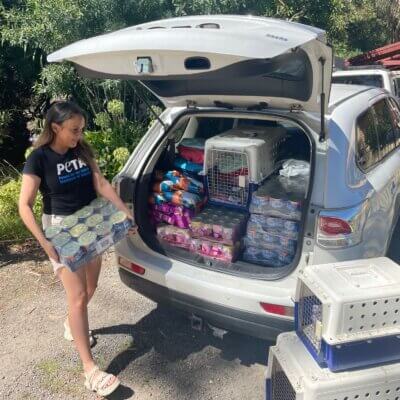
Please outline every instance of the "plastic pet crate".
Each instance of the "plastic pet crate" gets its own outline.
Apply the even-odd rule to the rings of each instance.
[[[295,332],[279,334],[276,346],[271,347],[269,351],[268,366],[266,377],[266,400],[400,400],[400,363],[353,371],[333,372],[326,368],[321,368],[311,356]]]
[[[220,204],[229,204],[243,208],[247,207],[251,193],[258,184],[275,170],[279,148],[285,137],[285,131],[281,128],[248,128],[235,128],[207,140],[205,146],[205,154],[204,173],[207,177],[208,195],[211,203]]]
[[[299,272],[295,301],[295,320],[296,332],[319,365],[337,371],[376,365],[400,360],[400,267],[389,258],[379,258],[310,266]]]

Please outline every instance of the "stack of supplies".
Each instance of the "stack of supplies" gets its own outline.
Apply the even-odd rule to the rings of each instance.
[[[172,204],[167,203],[158,204],[152,205],[150,209],[152,221],[156,224],[162,223],[166,223],[184,229],[188,229],[190,224],[191,220],[195,214],[194,210],[189,208],[180,206],[176,206]]]
[[[189,230],[190,223],[195,216],[203,207],[206,201],[203,183],[183,173],[176,170],[166,172],[156,171],[155,176],[155,181],[152,185],[152,193],[149,198],[150,208],[149,207],[151,221],[157,226],[157,234],[158,238],[173,246],[189,249],[191,244],[191,234]]]
[[[59,256],[60,262],[68,267],[71,271],[75,271],[80,267],[102,253],[111,246],[126,236],[133,223],[127,217],[125,213],[116,209],[113,204],[102,198],[94,199],[90,205],[86,206],[69,216],[64,217],[59,225],[55,225],[48,227],[45,231],[46,238],[51,241]]]
[[[251,215],[248,223],[246,236],[244,240],[245,250],[243,256],[244,260],[274,267],[288,265],[293,259],[296,251],[300,220],[302,215],[302,208],[307,188],[309,168],[308,164],[302,161],[294,160],[289,160],[284,163],[279,175],[274,175],[270,177],[253,193],[250,206]]]
[[[175,170],[165,172],[157,171],[155,176],[156,182],[154,183],[152,188],[153,192],[150,197],[149,202],[154,205],[160,205],[167,204],[182,207],[193,210],[197,212],[202,208],[205,202],[204,189],[203,183],[180,172]]]
[[[192,251],[201,255],[228,262],[233,262],[237,257],[241,247],[241,239],[243,236],[247,219],[247,213],[226,209],[219,207],[210,206],[191,220],[190,229],[193,240],[193,244]]]
[[[188,229],[184,229],[173,226],[167,225],[159,225],[157,228],[157,234],[158,238],[162,240],[167,242],[173,246],[187,249],[191,249],[190,248],[192,244],[190,231]]]
[[[193,138],[191,139],[182,139],[178,147],[178,152],[179,156],[175,159],[174,163],[174,167],[181,171],[189,174],[194,176],[203,170],[204,157],[205,139],[197,138]]]

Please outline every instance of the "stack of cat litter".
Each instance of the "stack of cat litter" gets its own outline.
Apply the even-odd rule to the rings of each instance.
[[[191,251],[197,254],[226,262],[232,262],[236,260],[241,247],[241,239],[243,236],[247,219],[247,213],[232,210],[221,207],[209,206],[198,215],[192,219],[190,226],[190,230],[192,238],[192,242]]]
[[[204,157],[205,139],[197,138],[186,138],[182,139],[178,146],[178,152],[179,156],[175,158],[174,163],[174,167],[183,172],[188,174],[193,177],[197,177],[197,174],[203,170]]]
[[[302,400],[363,399],[367,398],[396,400],[400,398],[400,348],[399,344],[400,330],[399,316],[400,312],[400,267],[388,258],[376,258],[316,266],[308,266],[299,273],[295,299],[296,303],[295,311],[296,333],[286,333],[279,336],[276,346],[270,349],[267,377],[267,400],[280,400],[297,399]]]
[[[175,246],[189,248],[185,244],[189,226],[192,218],[200,211],[205,202],[204,187],[201,182],[178,171],[174,170],[166,172],[157,171],[155,175],[156,182],[152,185],[153,192],[150,198],[150,216],[152,221],[157,225],[157,234],[159,238],[164,240]]]
[[[132,223],[123,212],[119,211],[109,202],[102,198],[97,198],[88,206],[84,207],[73,214],[64,218],[59,225],[48,227],[45,231],[45,235],[53,244],[60,258],[60,262],[68,267],[71,271],[75,271],[81,266],[102,253],[108,248],[123,238],[127,233]]]
[[[253,193],[250,206],[250,217],[244,242],[246,248],[243,255],[244,260],[272,267],[280,267],[291,263],[296,252],[299,229],[299,224],[302,214],[302,207],[307,189],[308,175],[308,163],[300,162],[306,166],[302,171],[302,175],[293,172],[293,159],[284,164],[279,175],[274,175],[266,179],[262,185]]]

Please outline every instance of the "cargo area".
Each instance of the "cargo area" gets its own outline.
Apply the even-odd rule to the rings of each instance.
[[[184,115],[174,125],[149,158],[136,190],[135,213],[141,237],[150,248],[173,259],[179,260],[195,266],[217,270],[230,274],[269,279],[281,277],[296,267],[301,253],[304,219],[308,204],[312,159],[312,140],[307,132],[294,122],[278,117],[255,118],[247,115],[233,116],[210,114]]]

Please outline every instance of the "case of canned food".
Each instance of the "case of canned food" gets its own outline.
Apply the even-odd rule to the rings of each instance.
[[[95,257],[101,254],[111,246],[122,239],[127,233],[132,226],[132,221],[128,219],[125,213],[116,209],[113,204],[102,198],[97,198],[89,205],[84,207],[73,214],[64,218],[59,225],[48,227],[45,231],[45,235],[53,244],[60,258],[60,262],[68,267],[71,271],[75,271]]]
[[[205,209],[199,214],[191,220],[190,227],[193,237],[199,238],[203,238],[229,245],[232,245],[241,239],[244,233],[248,213],[236,211],[222,207],[210,206]]]
[[[297,177],[289,178],[282,176],[274,176],[267,179],[252,195],[250,207],[250,212],[253,213],[260,214],[298,221],[301,219],[301,215],[302,207],[305,195],[305,189],[306,187],[304,177]]]

